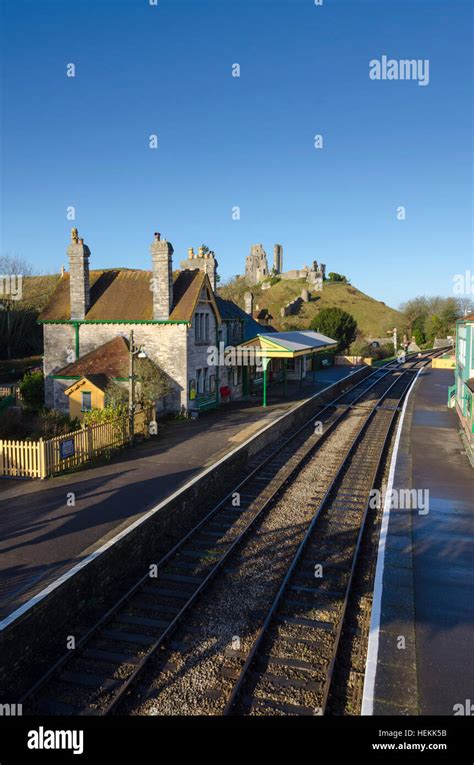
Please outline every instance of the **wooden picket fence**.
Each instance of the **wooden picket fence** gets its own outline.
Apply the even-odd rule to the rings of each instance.
[[[0,440],[0,477],[26,477],[43,479],[77,467],[102,454],[125,445],[130,442],[130,424],[128,416],[109,422],[99,424],[47,440],[29,441]],[[152,407],[148,407],[134,414],[134,433],[147,438],[150,434],[149,423],[155,419]]]
[[[19,385],[15,384],[0,384],[0,400],[9,397],[13,397],[15,403],[21,401],[21,397]]]

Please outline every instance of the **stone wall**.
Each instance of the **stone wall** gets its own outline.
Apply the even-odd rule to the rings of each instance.
[[[164,407],[166,411],[179,410],[182,405],[186,407],[187,395],[187,364],[186,359],[187,325],[183,324],[170,325],[134,324],[121,325],[113,324],[85,324],[80,326],[80,357],[120,334],[128,338],[130,330],[134,330],[134,340],[137,345],[142,345],[149,358],[161,368],[165,373],[172,391],[166,396]]]
[[[56,403],[55,380],[48,379],[48,375],[53,374],[68,364],[75,360],[75,328],[71,325],[65,325],[59,324],[55,325],[47,324],[43,324],[44,350],[44,358],[43,367],[45,379],[45,403],[48,408],[55,408]],[[59,408],[67,412],[68,410],[68,404],[67,399],[61,404],[62,397],[59,395]],[[66,407],[64,410],[64,403]]]
[[[187,335],[188,329],[186,324],[155,325],[147,324],[81,324],[79,331],[79,353],[81,357],[120,334],[128,338],[130,330],[133,329],[135,342],[139,345],[143,345],[147,354],[167,375],[171,390],[163,405],[166,411],[175,411],[187,405]],[[45,377],[56,372],[74,359],[68,358],[68,353],[75,350],[75,331],[72,325],[44,325],[45,361],[44,367]],[[46,405],[68,413],[68,400],[63,392],[68,383],[63,381],[46,379]]]

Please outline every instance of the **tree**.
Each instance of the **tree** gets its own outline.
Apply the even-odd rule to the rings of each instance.
[[[404,315],[408,325],[409,334],[412,335],[415,328],[424,334],[424,324],[429,313],[429,308],[428,299],[423,296],[418,296],[400,305],[400,310]]]
[[[44,379],[42,371],[37,371],[25,374],[19,385],[21,395],[26,408],[33,410],[39,410],[44,404]]]
[[[28,345],[28,338],[31,333],[31,327],[36,318],[33,311],[21,303],[21,294],[12,294],[7,283],[14,279],[16,288],[21,285],[19,277],[32,275],[33,269],[30,263],[22,257],[5,254],[0,256],[0,335],[1,345],[5,349],[7,358],[11,360],[14,349],[22,348],[24,341]]]
[[[454,330],[456,319],[463,315],[466,307],[466,299],[462,298],[434,296],[430,297],[419,296],[399,306],[408,323],[409,334],[415,336],[417,344],[431,341],[436,337],[441,337],[445,336]]]
[[[134,364],[135,396],[135,404],[144,404],[153,402],[162,398],[168,394],[170,390],[170,384],[168,378],[161,368],[156,365],[148,358],[136,358]],[[111,380],[108,384],[106,390],[106,398],[108,407],[114,408],[123,406],[128,407],[129,395],[129,387]]]
[[[357,324],[353,316],[339,308],[334,307],[322,309],[311,322],[310,328],[323,334],[337,341],[338,344],[336,350],[339,352],[345,350],[355,340],[357,333]]]
[[[0,275],[16,275],[29,276],[33,275],[33,267],[27,260],[19,256],[16,256],[5,254],[0,256]]]
[[[328,275],[328,279],[329,281],[340,282],[345,282],[348,280],[345,276],[335,272],[329,272]]]

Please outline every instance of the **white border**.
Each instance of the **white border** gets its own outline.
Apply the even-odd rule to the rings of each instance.
[[[350,375],[345,376],[318,391],[308,398],[300,402],[251,436],[245,441],[227,453],[217,461],[202,471],[187,483],[168,496],[158,504],[96,550],[89,554],[86,558],[63,574],[13,612],[0,621],[0,633],[16,620],[42,600],[61,585],[135,529],[175,498],[186,490],[235,453],[242,449],[267,430],[314,398],[333,387]]]
[[[381,607],[383,588],[383,579],[386,543],[390,513],[391,493],[393,486],[400,440],[409,398],[420,373],[425,370],[423,366],[416,375],[405,398],[397,429],[395,442],[392,454],[380,531],[374,587],[370,629],[366,662],[361,715],[373,715],[375,683],[378,657]]]

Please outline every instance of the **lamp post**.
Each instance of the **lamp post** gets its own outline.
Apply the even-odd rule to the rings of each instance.
[[[129,336],[129,439],[131,444],[133,444],[134,438],[134,425],[135,403],[135,382],[134,361],[136,355],[139,358],[146,358],[146,354],[142,347],[143,346],[135,346],[134,339],[134,333],[131,329]]]
[[[394,352],[394,356],[396,356],[397,352],[398,341],[397,338],[397,328],[395,327],[394,326],[393,330],[387,330],[387,335],[392,335]]]

